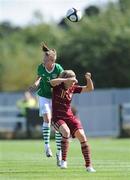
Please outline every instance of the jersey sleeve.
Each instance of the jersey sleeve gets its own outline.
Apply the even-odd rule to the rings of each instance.
[[[60,75],[64,70],[60,64],[57,64],[57,66],[59,74]]]
[[[82,87],[78,85],[75,85],[74,88],[73,94],[74,92],[74,94],[79,93],[81,93],[82,89]]]
[[[40,69],[40,64],[37,69],[37,75],[40,76],[41,76]]]

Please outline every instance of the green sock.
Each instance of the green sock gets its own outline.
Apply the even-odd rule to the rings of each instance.
[[[60,133],[56,131],[55,134],[56,148],[57,146],[57,153],[60,153],[61,149],[61,139],[62,137]]]
[[[51,129],[49,123],[43,123],[43,128],[42,129],[43,133],[43,137],[45,145],[45,148],[48,148],[49,147],[50,139],[50,135]]]

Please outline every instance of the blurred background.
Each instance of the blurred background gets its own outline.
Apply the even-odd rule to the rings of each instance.
[[[43,41],[47,43],[49,47],[57,49],[58,55],[57,62],[61,64],[66,69],[70,69],[74,70],[81,85],[85,84],[84,77],[85,72],[88,71],[92,73],[95,88],[94,92],[77,96],[75,95],[72,103],[76,110],[83,124],[85,131],[88,136],[98,137],[102,136],[117,137],[130,137],[130,48],[130,23],[129,19],[130,15],[130,0],[66,0],[62,1],[58,0],[0,0],[0,139],[11,139],[42,138],[41,125],[42,121],[38,116],[38,106],[29,107],[25,106],[27,115],[20,115],[20,107],[18,101],[24,99],[24,93],[33,82],[36,76],[36,70],[38,65],[42,60],[42,53],[39,45]],[[75,23],[69,22],[65,17],[67,10],[72,7],[82,10],[83,16],[82,21]],[[36,99],[36,93],[32,96]]]

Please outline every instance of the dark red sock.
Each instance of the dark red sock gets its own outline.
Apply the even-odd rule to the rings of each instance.
[[[91,166],[92,166],[91,159],[90,147],[86,141],[85,142],[81,142],[81,148],[83,156],[85,161],[85,165],[86,167]]]
[[[69,146],[69,138],[62,137],[61,144],[62,158],[62,160],[66,161],[67,157],[68,150]]]

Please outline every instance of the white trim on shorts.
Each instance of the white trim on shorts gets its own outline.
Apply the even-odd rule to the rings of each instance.
[[[48,113],[46,114],[51,114],[52,110],[52,99],[47,98],[40,96],[38,96],[39,102],[39,115],[41,118],[44,114]]]

